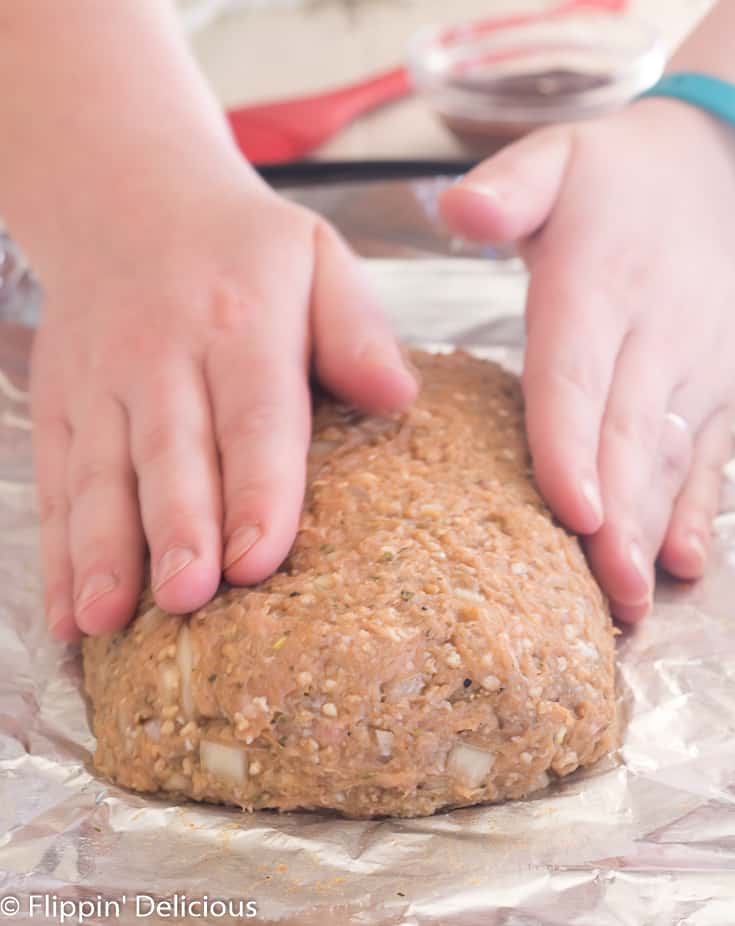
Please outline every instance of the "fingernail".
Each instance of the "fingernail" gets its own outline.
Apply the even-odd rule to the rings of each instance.
[[[705,566],[707,558],[707,548],[699,535],[693,532],[688,535],[688,544],[690,549],[696,557],[698,562],[697,568],[703,570]]]
[[[583,496],[587,502],[590,510],[594,516],[595,522],[598,528],[602,524],[604,517],[602,502],[596,482],[590,479],[583,479],[581,486],[581,491]]]
[[[261,536],[260,528],[255,524],[246,524],[234,531],[227,544],[224,560],[224,569],[227,570],[242,558],[257,542]]]
[[[118,584],[118,580],[116,576],[110,573],[101,573],[92,576],[86,580],[76,598],[75,602],[77,611],[83,611],[96,601],[116,588]]]
[[[197,557],[191,549],[183,547],[172,547],[161,557],[155,570],[153,586],[156,592],[187,567]]]
[[[455,188],[463,192],[467,192],[478,195],[496,202],[501,202],[503,198],[502,192],[493,186],[481,184],[474,181],[460,182]]]
[[[629,603],[632,605],[643,605],[652,601],[651,578],[651,570],[645,558],[641,548],[637,542],[633,542],[630,546],[630,560],[635,569],[644,583],[646,588],[646,593],[637,601]]]

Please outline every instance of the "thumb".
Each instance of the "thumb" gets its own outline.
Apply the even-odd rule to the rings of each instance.
[[[386,319],[383,315],[358,260],[331,227],[323,223],[317,226],[315,264],[312,292],[312,330],[314,363],[319,380],[340,399],[370,412],[382,413],[404,409],[416,398],[418,387],[417,380],[409,359],[401,350]]]
[[[444,192],[440,200],[440,208],[444,219],[455,231],[467,239],[500,245],[523,242],[540,230],[550,215],[558,196],[573,149],[573,130],[567,127],[556,127],[532,134],[508,147],[482,163],[467,174],[456,184]]]

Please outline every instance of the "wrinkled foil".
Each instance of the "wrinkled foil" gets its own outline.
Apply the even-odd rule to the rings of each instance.
[[[125,791],[97,778],[90,763],[93,747],[77,650],[49,642],[42,618],[37,540],[37,511],[32,484],[27,390],[28,329],[6,328],[0,344],[0,897],[49,893],[60,898],[117,898],[139,894],[257,901],[257,922],[328,926],[480,926],[733,926],[735,915],[735,467],[731,464],[724,511],[717,519],[714,555],[706,577],[692,586],[660,578],[653,616],[618,639],[619,688],[627,729],[620,753],[523,801],[457,811],[423,819],[352,822],[325,815],[260,812],[250,816],[228,808],[179,803]],[[519,369],[523,333],[521,312],[526,281],[515,264],[464,259],[370,260],[369,270],[401,337],[416,342],[460,345]],[[117,913],[86,920],[102,923],[164,922],[154,917],[139,918],[130,903]],[[170,917],[165,922],[238,923],[240,917]],[[47,920],[0,916],[0,922]]]

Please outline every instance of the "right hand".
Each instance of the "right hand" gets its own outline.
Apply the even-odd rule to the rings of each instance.
[[[322,383],[340,398],[372,412],[400,410],[415,398],[417,387],[349,249],[322,219],[276,196],[243,167],[242,174],[200,185],[191,177],[166,177],[143,218],[130,219],[123,205],[98,231],[95,250],[71,247],[46,280],[47,296],[32,363],[32,402],[37,477],[39,485],[46,612],[53,635],[64,641],[123,628],[133,614],[142,587],[146,549],[150,551],[152,583],[157,604],[169,611],[183,614],[204,605],[216,591],[222,575],[235,584],[256,583],[271,574],[287,555],[295,536],[302,502],[310,431],[309,373],[312,362]]]
[[[731,244],[735,227],[734,139],[728,128],[690,105],[666,99],[645,99],[597,120],[546,129],[528,136],[477,167],[442,197],[445,218],[467,237],[497,244],[516,243],[531,273],[526,312],[526,349],[523,380],[528,434],[537,482],[551,509],[568,528],[584,535],[589,562],[618,619],[632,624],[651,612],[657,561],[679,579],[697,579],[703,574],[711,546],[711,526],[719,504],[724,465],[732,453],[732,424],[735,399],[735,319],[732,306],[735,278]]]

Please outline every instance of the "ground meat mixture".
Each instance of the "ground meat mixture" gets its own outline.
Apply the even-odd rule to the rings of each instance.
[[[317,399],[304,512],[293,551],[276,575],[252,589],[224,588],[209,605],[185,618],[164,614],[146,593],[136,619],[125,632],[84,641],[86,688],[93,704],[97,770],[123,786],[257,809],[329,808],[351,817],[426,815],[443,808],[522,797],[596,760],[617,746],[613,631],[607,606],[575,539],[555,523],[534,486],[524,433],[522,398],[517,379],[494,365],[466,354],[430,355],[417,352],[413,358],[423,377],[422,397],[408,414],[385,419],[365,417],[325,399]]]

